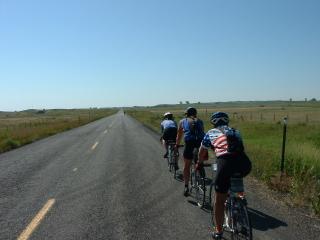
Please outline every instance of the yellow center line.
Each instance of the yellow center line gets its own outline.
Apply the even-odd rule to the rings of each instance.
[[[49,199],[48,201],[38,213],[33,219],[27,227],[21,234],[17,239],[18,240],[28,240],[37,227],[38,227],[45,216],[49,211],[54,204],[55,203],[55,199]]]
[[[96,142],[92,147],[91,149],[94,150],[96,148],[99,143],[100,142]]]

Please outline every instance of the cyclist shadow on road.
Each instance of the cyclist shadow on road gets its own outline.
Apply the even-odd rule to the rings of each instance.
[[[274,229],[283,226],[288,226],[287,223],[261,212],[257,210],[250,208],[248,208],[251,221],[252,228],[255,229],[262,231],[266,231],[270,229]]]

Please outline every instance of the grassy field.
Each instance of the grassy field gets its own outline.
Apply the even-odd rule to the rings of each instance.
[[[211,126],[209,122],[209,118],[212,112],[219,111],[224,111],[228,113],[231,119],[230,125],[239,129],[242,133],[247,151],[253,163],[253,170],[251,174],[257,178],[267,183],[271,188],[288,193],[290,197],[290,202],[296,205],[310,207],[316,215],[320,215],[320,102],[266,102],[260,103],[248,102],[246,103],[240,102],[238,103],[198,104],[192,105],[199,110],[199,116],[205,123],[205,130],[209,130]],[[169,111],[173,112],[177,120],[182,119],[185,106],[174,105],[172,106],[159,106],[151,108],[141,108],[128,111],[131,115],[150,127],[159,132],[160,128],[159,126],[164,112]],[[280,179],[279,174],[282,145],[283,129],[283,119],[284,115],[288,117],[285,163],[285,176]]]
[[[116,109],[70,109],[66,110],[60,109],[55,110],[50,110],[44,111],[34,110],[30,110],[18,112],[0,112],[0,153],[10,150],[48,136],[83,125],[96,120],[110,115],[116,112]]]

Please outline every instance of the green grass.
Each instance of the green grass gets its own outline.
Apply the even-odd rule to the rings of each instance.
[[[32,110],[20,112],[14,112],[0,113],[0,153],[14,149],[21,146],[35,141],[55,134],[64,131],[77,127],[110,115],[115,113],[117,109],[77,109],[65,110],[61,109],[59,110],[49,110],[44,113],[40,113],[36,110]]]
[[[284,114],[291,116],[291,121],[288,122],[285,160],[285,173],[286,179],[282,182],[276,182],[287,186],[275,186],[274,179],[279,176],[283,133],[283,125],[281,120],[274,118],[274,109],[271,111],[270,118],[259,118],[254,120],[249,117],[248,112],[257,116],[261,114],[257,112],[261,108],[247,108],[237,109],[238,115],[248,116],[245,118],[237,117],[233,117],[234,105],[231,109],[227,107],[224,111],[228,112],[231,117],[230,125],[240,130],[244,139],[246,150],[253,163],[253,169],[251,175],[263,181],[271,187],[283,191],[287,191],[291,198],[291,202],[297,205],[304,206],[308,206],[313,209],[315,214],[320,215],[320,123],[315,119],[311,122],[303,122],[305,118],[305,114],[302,106],[292,108],[290,112]],[[160,132],[160,124],[162,117],[162,113],[169,110],[173,112],[178,120],[182,117],[183,109],[175,109],[171,110],[167,108],[162,109],[152,108],[141,110],[133,110],[129,111],[130,115],[152,128],[156,131]],[[206,131],[212,127],[209,121],[209,111],[200,108],[199,116],[204,122]],[[318,116],[320,112],[319,108],[314,108],[313,113],[307,106],[308,116]],[[224,109],[211,109],[213,111]],[[263,113],[267,116],[268,111]]]

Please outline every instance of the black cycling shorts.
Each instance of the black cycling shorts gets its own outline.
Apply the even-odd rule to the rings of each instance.
[[[187,159],[192,160],[194,155],[193,151],[194,151],[195,148],[199,148],[201,144],[201,141],[197,141],[193,140],[194,141],[190,140],[192,141],[185,141],[184,150],[183,155],[185,159]]]
[[[250,173],[251,169],[251,162],[245,153],[240,153],[239,155],[235,156],[230,155],[226,156],[222,156],[217,158],[217,172],[215,180],[215,190],[220,193],[227,193],[230,187],[230,181],[231,177],[244,177]]]
[[[165,141],[176,141],[177,132],[177,128],[168,128],[164,129],[164,131],[162,137]]]

